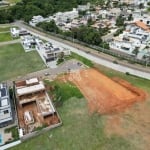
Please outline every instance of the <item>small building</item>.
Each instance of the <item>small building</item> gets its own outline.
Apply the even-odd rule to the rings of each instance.
[[[12,108],[11,104],[12,105],[10,100],[9,91],[6,83],[1,83],[0,86],[0,127],[3,127],[9,125],[11,122],[12,124],[13,119],[12,112]]]
[[[10,28],[11,36],[15,38],[20,36],[19,35],[20,30],[14,27],[12,28]]]

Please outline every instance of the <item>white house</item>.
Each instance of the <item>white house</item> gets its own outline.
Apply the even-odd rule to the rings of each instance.
[[[0,87],[0,127],[2,127],[8,125],[13,119],[11,105],[9,94],[9,91],[7,86],[4,82],[3,85],[1,82]]]
[[[133,50],[137,47],[133,44],[133,41],[129,39],[128,41],[128,39],[124,39],[121,37],[115,37],[112,39],[114,40],[109,43],[110,49],[117,50],[125,53],[132,54]]]
[[[131,5],[132,4],[137,6],[141,4],[144,4],[142,5],[147,6],[147,2],[149,2],[150,0],[120,0],[120,3],[125,3]]]
[[[85,11],[90,9],[90,3],[87,3],[87,5],[78,5],[77,10],[81,11]]]
[[[78,10],[75,8],[74,7],[72,11],[64,12],[59,12],[54,15],[54,16],[56,23],[57,24],[61,22],[67,22],[68,20],[72,20],[79,17]]]
[[[107,10],[99,10],[99,15],[104,19],[106,19],[109,13]]]
[[[62,53],[65,55],[70,55],[70,50],[60,47],[58,47],[58,46],[51,43],[50,42],[44,43],[42,41],[38,39],[36,39],[36,42],[37,46],[36,44],[36,49],[42,58],[42,60],[46,63],[52,61],[57,60],[58,56]]]
[[[20,30],[14,27],[12,28],[10,28],[10,32],[12,37],[19,37],[19,34]]]
[[[37,26],[35,25],[41,22],[46,21],[48,19],[41,17],[43,16],[39,15],[37,16],[33,16],[31,20],[30,22],[29,20],[29,24],[32,26]]]
[[[25,50],[25,51],[29,51],[35,49],[36,42],[35,41],[35,37],[30,35],[24,35],[26,36],[21,36],[21,41],[22,45]]]
[[[128,25],[127,25],[126,29],[127,33],[127,36],[138,39],[142,42],[140,43],[142,43],[146,44],[150,39],[150,27],[145,24],[146,23],[139,21],[135,21],[137,22],[132,23]]]

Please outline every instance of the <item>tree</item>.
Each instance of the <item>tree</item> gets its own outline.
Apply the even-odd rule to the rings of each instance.
[[[124,26],[124,21],[125,19],[120,15],[119,15],[116,20],[116,25],[119,26]]]
[[[137,47],[131,52],[136,55],[139,53],[139,49]]]
[[[57,63],[58,64],[62,63],[64,60],[64,52],[60,52],[62,53],[59,53]]]
[[[144,4],[142,3],[139,4],[139,9],[143,9],[144,8]]]
[[[131,13],[128,17],[128,21],[134,20],[133,19],[133,17]]]
[[[59,29],[55,23],[55,21],[53,20],[49,22],[41,22],[37,24],[37,26],[42,28],[42,29],[47,31],[57,33],[55,34],[59,33]]]

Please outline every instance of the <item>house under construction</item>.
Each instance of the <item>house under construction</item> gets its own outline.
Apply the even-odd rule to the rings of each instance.
[[[35,131],[40,127],[46,126],[46,127],[59,123],[60,121],[56,111],[49,96],[46,91],[46,89],[43,82],[41,80],[40,82],[38,78],[34,78],[30,79],[16,82],[14,84],[15,88],[16,100],[17,111],[18,117],[19,131],[20,137],[21,137],[27,134]]]

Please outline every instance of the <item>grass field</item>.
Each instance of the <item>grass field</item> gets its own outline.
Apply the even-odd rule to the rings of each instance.
[[[0,27],[0,32],[5,32],[10,31],[10,27]]]
[[[32,51],[27,53],[25,53],[21,45],[22,44],[13,44],[5,46],[0,46],[0,71],[1,69],[0,81],[6,80],[9,79],[19,76],[24,75],[28,73],[43,69],[45,68],[45,66],[43,62],[40,57],[36,51]]]
[[[54,90],[51,90],[50,96],[51,95],[53,95],[51,94],[61,97],[62,100],[65,101],[73,97],[80,98],[84,97],[83,96],[80,91],[79,91],[75,85],[69,82],[68,82],[64,84],[64,83],[60,81],[56,81],[50,82],[45,80],[45,84],[54,88]]]
[[[13,40],[13,39],[10,34],[10,32],[5,32],[7,33],[0,33],[0,42],[10,41]]]

